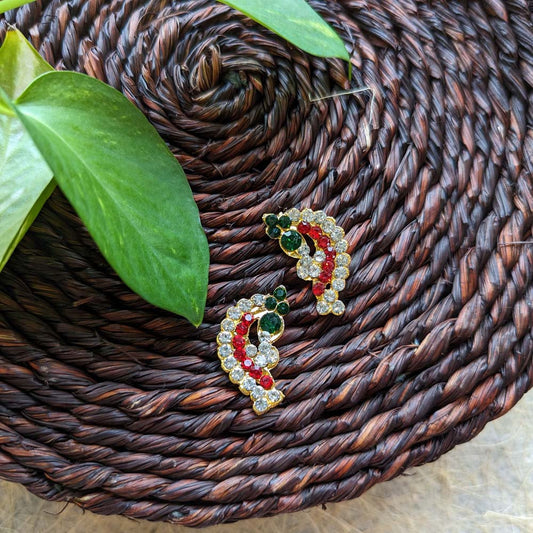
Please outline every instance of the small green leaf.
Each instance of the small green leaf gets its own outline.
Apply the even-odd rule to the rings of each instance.
[[[51,171],[13,110],[11,100],[17,97],[34,78],[53,69],[39,55],[19,31],[8,31],[0,50],[0,219],[0,271],[2,270],[12,253],[39,212],[42,206],[55,187]]]
[[[3,13],[12,9],[17,8],[25,4],[31,3],[32,2],[36,0],[0,0],[0,13]]]
[[[218,0],[221,2],[240,11],[249,17],[303,50],[313,55],[321,57],[336,57],[349,61],[350,57],[343,42],[333,28],[304,0]]]
[[[207,290],[209,255],[207,241],[189,185],[180,165],[143,114],[119,92],[97,80],[76,72],[49,72],[37,78],[14,103],[15,110],[54,173],[55,179],[84,222],[103,254],[125,283],[133,290],[153,304],[184,316],[197,326],[202,322]]]

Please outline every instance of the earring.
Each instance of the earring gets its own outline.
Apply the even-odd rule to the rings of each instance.
[[[242,299],[227,310],[226,317],[221,324],[221,330],[217,337],[218,354],[223,370],[229,374],[229,378],[232,383],[239,385],[241,392],[252,397],[254,413],[261,415],[280,403],[284,397],[283,393],[277,389],[269,370],[275,367],[279,360],[279,353],[272,343],[280,338],[284,330],[283,316],[289,312],[289,305],[286,299],[287,293],[284,286],[278,286],[271,295],[255,294],[249,299]],[[249,340],[250,328],[257,321],[257,336],[260,343],[257,347]]]
[[[278,239],[282,250],[289,256],[298,259],[297,268],[297,274],[301,279],[313,281],[312,293],[317,297],[317,312],[321,315],[333,314],[340,315],[345,311],[345,304],[338,299],[338,293],[344,289],[346,280],[349,275],[350,255],[346,253],[348,244],[344,237],[344,230],[336,225],[335,219],[329,217],[322,211],[316,211],[306,208],[301,211],[294,208],[276,215],[270,213],[263,215],[267,235],[273,239]],[[315,252],[312,257],[310,247],[306,241],[305,236],[309,237],[314,244]]]

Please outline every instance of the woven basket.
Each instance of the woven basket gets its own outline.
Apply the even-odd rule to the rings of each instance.
[[[145,113],[172,148],[185,169],[198,203],[212,252],[208,304],[203,325],[197,330],[181,318],[152,307],[126,288],[104,260],[64,197],[56,191],[0,277],[0,475],[49,500],[69,501],[94,512],[199,526],[300,510],[313,505],[357,497],[373,485],[430,461],[477,434],[487,422],[507,412],[533,384],[533,21],[527,1],[419,2],[412,0],[310,1],[344,39],[353,59],[354,77],[349,83],[343,62],[310,57],[226,6],[211,1],[129,0],[42,0],[9,13],[0,23],[0,38],[9,23],[16,24],[55,67],[83,71],[119,89]],[[281,361],[273,373],[287,400],[260,418],[218,365],[215,339],[227,306],[239,298],[269,291],[282,282],[289,288],[290,313],[279,346]],[[353,260],[344,299],[348,307],[343,317],[318,317],[310,284],[296,277],[295,263],[265,236],[260,215],[293,207],[323,209],[345,229]],[[373,92],[317,99],[356,87],[369,87]]]

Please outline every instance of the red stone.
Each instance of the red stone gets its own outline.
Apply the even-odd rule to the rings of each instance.
[[[311,225],[307,222],[303,221],[299,223],[297,227],[298,231],[302,234],[307,234],[309,231],[311,227]]]
[[[315,296],[320,296],[324,293],[325,289],[325,285],[323,283],[319,282],[313,284],[312,291]]]
[[[245,350],[243,348],[239,348],[234,351],[234,357],[238,360],[242,362],[247,357],[246,354]]]
[[[241,319],[241,322],[248,325],[249,326],[253,321],[253,316],[251,313],[247,313],[243,315]]]
[[[308,233],[310,237],[316,240],[320,239],[322,236],[322,231],[320,227],[318,226],[312,226]]]
[[[327,259],[330,260],[334,259],[336,256],[336,251],[332,246],[328,246],[328,247],[324,249],[325,254]]]
[[[244,370],[248,371],[254,366],[253,362],[250,358],[246,358],[242,361],[241,365]]]
[[[273,380],[271,376],[264,374],[266,375],[262,375],[259,381],[259,383],[262,387],[266,389],[270,389],[273,385]]]
[[[322,271],[319,276],[319,280],[325,284],[329,283],[331,280],[332,276],[331,272],[323,271]]]
[[[242,348],[244,347],[246,343],[245,339],[241,336],[239,335],[235,335],[232,340],[232,343],[235,348]]]
[[[322,236],[318,241],[318,246],[323,249],[325,249],[329,247],[331,243],[330,244],[330,239],[326,236]]]
[[[256,366],[254,366],[249,370],[249,374],[252,378],[257,380],[257,379],[261,378],[262,374],[262,369]]]
[[[236,327],[236,333],[240,335],[246,335],[248,332],[248,326],[247,324],[240,322]]]
[[[322,263],[322,272],[326,273],[330,275],[333,271],[335,267],[335,262],[334,264],[333,260],[328,259]]]

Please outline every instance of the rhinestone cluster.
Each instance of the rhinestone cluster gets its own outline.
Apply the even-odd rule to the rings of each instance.
[[[254,413],[261,415],[280,403],[285,396],[276,387],[269,370],[275,367],[279,360],[279,353],[272,343],[281,336],[284,329],[283,316],[289,312],[289,305],[286,299],[287,294],[284,286],[278,286],[271,295],[256,294],[249,299],[242,299],[227,310],[226,317],[221,324],[221,330],[217,337],[218,353],[222,368],[228,374],[232,383],[239,385],[240,391],[252,398]],[[258,347],[249,340],[250,329],[254,322],[257,322]]]
[[[298,259],[297,268],[297,275],[302,279],[312,281],[313,286],[312,290],[317,299],[317,312],[321,315],[333,314],[340,315],[345,311],[345,304],[338,299],[339,292],[343,290],[348,277],[351,258],[347,252],[348,244],[344,237],[344,230],[336,225],[335,219],[329,217],[322,211],[314,211],[307,208],[300,210],[293,208],[288,211],[277,215],[273,214],[264,214],[263,219],[266,226],[266,232],[272,239],[279,239],[282,250],[288,255]],[[306,241],[305,235],[314,242],[315,253],[311,256],[311,249]]]

